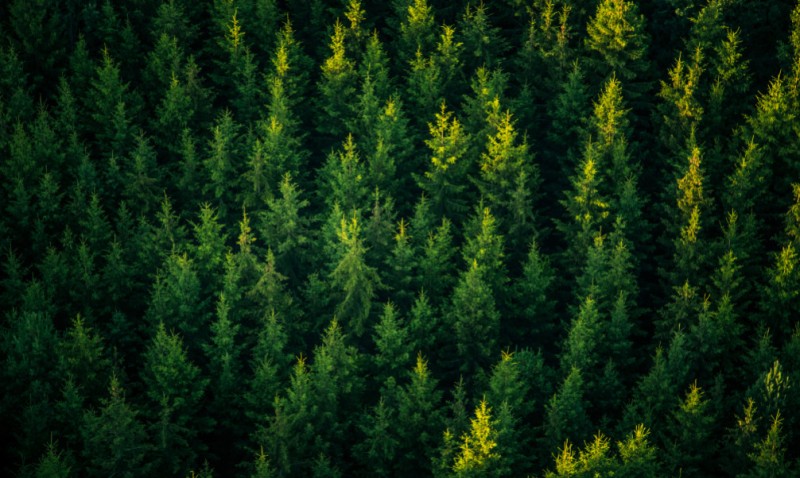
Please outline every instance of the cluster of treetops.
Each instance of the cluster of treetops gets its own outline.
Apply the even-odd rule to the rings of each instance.
[[[792,477],[800,473],[800,6],[795,0],[499,0],[289,1],[267,0],[15,0],[0,3],[0,428],[3,432],[0,473],[20,477],[355,477],[362,476],[455,477]]]

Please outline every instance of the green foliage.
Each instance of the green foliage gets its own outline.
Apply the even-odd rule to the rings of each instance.
[[[348,221],[342,218],[338,236],[343,252],[341,258],[331,274],[331,284],[339,297],[336,313],[356,336],[361,336],[366,330],[376,290],[381,288],[382,284],[376,270],[365,263],[365,248],[361,236],[358,218],[354,216]]]
[[[159,323],[152,341],[145,354],[145,365],[143,379],[149,404],[148,410],[152,410],[150,418],[150,432],[155,450],[157,466],[170,470],[174,473],[183,473],[195,464],[198,455],[203,449],[197,438],[198,432],[205,431],[208,421],[200,415],[200,406],[209,380],[200,376],[200,369],[189,361],[181,337],[172,332],[167,332],[163,323]]]
[[[148,443],[145,428],[138,416],[138,411],[126,401],[125,393],[117,377],[112,375],[109,387],[109,397],[102,400],[102,406],[97,412],[87,411],[84,416],[85,425],[82,429],[88,476],[102,476],[117,475],[127,477],[148,476],[150,467],[146,460],[151,447]]]
[[[587,406],[584,401],[584,381],[581,371],[573,367],[559,388],[558,392],[552,396],[546,406],[545,429],[545,438],[544,443],[550,450],[554,450],[567,440],[574,442],[588,438],[591,426],[586,410]]]
[[[471,419],[470,431],[461,438],[460,450],[454,461],[453,470],[457,477],[485,476],[486,472],[492,469],[501,456],[497,449],[496,432],[492,424],[491,410],[488,406],[486,400],[482,400],[475,411],[475,418]]]
[[[463,130],[460,122],[442,102],[440,112],[436,114],[436,121],[428,125],[430,136],[425,142],[431,152],[431,161],[425,175],[418,178],[419,185],[427,195],[433,212],[437,217],[443,216],[452,220],[456,214],[462,214],[467,207],[464,193],[467,186],[466,179],[470,166],[465,160],[464,155],[470,138]]]
[[[0,2],[0,335],[0,475],[5,476],[591,476],[793,476],[798,474],[800,383],[800,185],[800,10],[795,1],[665,0],[529,0],[475,1],[254,0],[14,1]]]
[[[460,364],[460,370],[466,377],[474,377],[478,374],[484,373],[492,356],[497,353],[500,317],[497,311],[491,286],[487,279],[485,269],[474,259],[467,270],[462,273],[453,293],[450,315],[448,320],[454,329],[456,344]]]

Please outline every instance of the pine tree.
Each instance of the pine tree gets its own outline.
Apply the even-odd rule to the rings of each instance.
[[[464,51],[471,53],[464,56],[463,70],[469,75],[479,67],[492,68],[501,63],[508,47],[501,35],[500,29],[492,25],[490,14],[486,5],[481,2],[476,5],[468,4],[460,20],[458,29],[464,46]]]
[[[259,222],[261,226],[258,231],[275,254],[277,264],[291,279],[296,280],[303,269],[304,260],[304,251],[310,241],[308,229],[309,221],[302,210],[309,206],[308,200],[302,197],[303,192],[297,185],[290,174],[285,174],[282,179],[279,188],[280,195],[267,201],[267,210],[262,212]]]
[[[376,383],[383,385],[392,377],[398,379],[400,370],[407,369],[412,359],[412,351],[409,346],[408,330],[392,303],[388,301],[384,307],[379,323],[375,327],[375,333],[373,337],[377,353],[374,360]]]
[[[596,235],[601,229],[609,214],[609,205],[607,199],[602,196],[599,189],[602,182],[602,177],[598,177],[599,159],[599,153],[597,144],[591,141],[586,144],[583,158],[571,180],[571,190],[565,192],[566,198],[560,202],[566,210],[567,215],[564,221],[557,221],[556,225],[565,237],[567,246],[564,255],[564,260],[568,269],[574,273],[585,263],[586,255]]]
[[[58,350],[59,354],[59,375],[70,377],[88,398],[93,401],[101,394],[110,364],[108,359],[105,355],[103,339],[86,322],[79,314],[73,320],[71,326],[62,339]]]
[[[274,478],[277,472],[264,452],[263,447],[262,447],[256,457],[254,463],[254,471],[250,478]]]
[[[423,259],[420,265],[420,278],[421,288],[431,300],[432,305],[441,305],[453,285],[455,268],[453,259],[455,255],[453,244],[451,221],[443,217],[439,226],[430,232],[425,240],[423,248]],[[415,229],[421,231],[421,227]]]
[[[536,347],[551,347],[554,343],[553,339],[558,332],[553,316],[555,304],[551,296],[553,283],[555,278],[553,269],[548,258],[541,250],[537,242],[532,241],[528,250],[528,254],[522,266],[522,275],[512,282],[510,310],[511,314],[502,325],[501,330],[505,343],[530,344]]]
[[[191,342],[193,351],[198,350],[196,340],[206,336],[206,327],[209,320],[202,294],[201,286],[196,269],[195,262],[185,254],[173,254],[167,258],[160,274],[156,275],[149,307],[146,316],[152,331],[163,325],[177,330]]]
[[[586,47],[590,53],[592,71],[596,80],[605,81],[613,74],[620,78],[626,86],[625,96],[636,109],[641,110],[649,87],[650,64],[648,58],[650,40],[646,33],[644,16],[640,14],[636,4],[625,0],[601,0],[594,15],[587,25]]]
[[[72,466],[70,466],[70,457],[63,452],[57,450],[55,443],[51,441],[48,445],[47,450],[38,463],[33,476],[37,478],[69,478],[72,474]]]
[[[342,256],[331,274],[331,285],[336,295],[338,302],[336,313],[356,336],[361,336],[367,328],[373,301],[376,291],[383,287],[376,270],[365,263],[365,250],[357,217],[353,216],[349,221],[342,219],[338,232],[338,236],[342,249]]]
[[[206,172],[207,182],[204,186],[203,193],[213,201],[223,221],[236,209],[237,202],[233,191],[241,190],[238,186],[238,178],[241,176],[236,159],[240,156],[241,140],[238,133],[239,126],[229,111],[225,110],[218,118],[211,132],[211,139],[208,144],[208,150],[207,157],[203,162]]]
[[[324,202],[331,208],[336,203],[346,214],[350,214],[357,210],[364,212],[367,208],[369,192],[365,183],[366,169],[352,136],[348,135],[342,146],[342,150],[333,152],[329,155],[319,177],[320,185],[320,193]]]
[[[360,458],[365,468],[369,469],[371,474],[382,477],[391,476],[394,469],[396,450],[399,444],[393,433],[393,426],[396,422],[393,409],[387,405],[382,396],[377,405],[367,414],[361,427],[366,439],[354,447],[354,451]]]
[[[433,457],[433,451],[441,433],[442,418],[440,410],[441,393],[437,389],[437,381],[433,378],[425,360],[422,355],[418,353],[415,365],[410,374],[410,382],[400,388],[397,393],[397,430],[398,444],[396,456],[396,469],[398,473],[410,476],[418,476],[430,473],[430,464]]]
[[[486,399],[496,412],[497,445],[502,454],[496,466],[496,474],[502,476],[512,476],[526,470],[528,466],[528,460],[525,451],[532,438],[532,431],[526,424],[529,412],[531,408],[528,401],[528,386],[521,375],[520,365],[514,355],[509,352],[502,352],[500,361],[493,368]]]
[[[412,62],[417,52],[430,52],[435,46],[435,21],[433,8],[428,4],[427,0],[408,0],[395,2],[395,10],[400,19],[399,28],[399,33],[396,37],[396,49],[401,65]]]
[[[323,149],[344,136],[345,126],[351,117],[350,108],[347,102],[349,98],[353,97],[357,89],[357,74],[354,62],[348,54],[346,39],[346,30],[337,18],[329,45],[331,52],[330,56],[326,58],[322,66],[322,76],[318,86],[321,94],[319,107],[323,113],[318,119],[317,128],[321,136],[319,142]]]
[[[242,440],[245,433],[240,418],[244,407],[239,382],[242,376],[242,366],[241,359],[242,351],[241,340],[238,336],[240,327],[237,323],[232,323],[229,314],[230,305],[227,301],[225,295],[221,292],[216,305],[216,320],[210,327],[210,342],[202,345],[208,362],[208,370],[210,377],[208,392],[210,399],[208,411],[216,425],[210,441],[218,443],[234,444]],[[220,454],[223,463],[232,461],[235,456],[230,450]]]
[[[792,471],[789,464],[785,458],[786,451],[782,434],[782,420],[779,412],[772,419],[770,427],[762,441],[755,444],[754,449],[748,456],[753,463],[753,467],[749,473],[740,474],[739,476],[750,478],[792,476]]]
[[[685,399],[673,413],[672,423],[668,430],[671,438],[666,445],[665,458],[667,468],[686,476],[706,476],[715,469],[713,460],[715,448],[711,438],[714,434],[714,422],[715,418],[711,409],[709,400],[703,398],[703,391],[695,383],[690,386]]]
[[[453,468],[455,476],[462,477],[469,477],[486,476],[487,472],[493,471],[501,455],[502,450],[497,450],[497,437],[491,415],[491,411],[485,398],[475,410],[475,418],[471,419],[471,426],[468,434],[463,435],[459,446],[460,450],[454,461]]]
[[[620,476],[628,476],[636,478],[654,478],[661,475],[661,471],[656,447],[649,441],[650,431],[640,423],[624,440],[617,443],[622,464],[619,469]]]
[[[584,382],[580,369],[573,368],[566,377],[557,393],[553,395],[546,406],[546,415],[544,423],[544,432],[545,436],[543,442],[548,450],[554,450],[567,440],[571,442],[578,442],[587,438],[591,432],[591,424],[588,417],[584,400]]]
[[[196,464],[197,456],[205,449],[196,436],[207,429],[210,423],[199,414],[208,379],[201,377],[199,368],[189,361],[181,337],[171,332],[167,331],[163,323],[159,323],[152,341],[145,353],[145,365],[142,379],[145,385],[148,402],[147,414],[150,421],[150,431],[153,442],[156,466],[174,473],[183,473]]]
[[[418,178],[419,185],[426,194],[435,217],[445,217],[452,221],[465,211],[468,203],[465,195],[467,175],[471,167],[465,160],[464,155],[470,140],[469,136],[464,133],[460,122],[442,103],[440,112],[436,114],[436,123],[429,123],[430,139],[424,141],[431,152],[431,162],[423,177]]]
[[[485,267],[478,264],[478,260],[474,259],[468,269],[462,273],[453,292],[452,303],[448,319],[449,323],[454,329],[456,345],[460,364],[459,368],[463,375],[471,379],[477,379],[486,369],[492,357],[496,354],[498,343],[500,317],[497,311],[491,286],[487,279]]]
[[[83,451],[89,476],[103,476],[116,475],[128,478],[149,475],[150,467],[146,460],[151,447],[148,443],[145,428],[138,416],[139,412],[126,401],[125,392],[116,375],[112,375],[109,387],[109,397],[101,400],[102,406],[98,411],[86,411],[84,415],[84,423],[81,429],[84,442]]]
[[[486,152],[481,154],[480,167],[481,172],[479,188],[483,198],[487,205],[499,219],[508,238],[510,251],[517,251],[534,236],[535,226],[534,208],[533,203],[538,193],[539,173],[524,139],[518,142],[515,128],[510,111],[500,114],[500,118],[486,118],[494,133],[487,138]]]
[[[95,147],[105,158],[113,154],[120,155],[126,154],[131,146],[133,134],[132,122],[138,112],[138,99],[128,91],[129,85],[124,83],[121,78],[119,66],[113,60],[110,53],[107,48],[103,50],[102,63],[96,67],[94,80],[92,82],[92,93],[86,100],[86,107],[91,113],[92,123],[91,128],[95,141]]]

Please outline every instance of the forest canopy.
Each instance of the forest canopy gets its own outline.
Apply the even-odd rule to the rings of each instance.
[[[542,477],[798,477],[800,468],[800,4],[793,0],[209,0],[9,0],[0,3],[0,425],[6,439],[0,453],[0,475],[23,477]]]

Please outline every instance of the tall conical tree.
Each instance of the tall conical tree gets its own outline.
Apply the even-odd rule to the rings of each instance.
[[[448,320],[454,329],[461,373],[470,380],[477,379],[486,372],[492,356],[496,354],[498,345],[500,317],[497,311],[491,285],[487,280],[485,266],[479,265],[478,259],[474,259],[468,269],[462,273],[453,292],[452,304]]]
[[[377,290],[383,286],[376,270],[365,263],[365,249],[361,235],[358,218],[354,216],[349,220],[342,219],[338,232],[338,236],[343,252],[342,256],[331,274],[331,284],[338,300],[336,310],[338,316],[356,336],[361,336],[367,328],[373,301]]]
[[[138,417],[138,411],[126,401],[125,392],[117,377],[113,374],[109,387],[109,397],[101,400],[102,408],[96,412],[87,410],[84,415],[84,424],[81,429],[84,442],[83,452],[86,460],[88,476],[102,476],[117,475],[128,478],[147,476],[150,472],[150,466],[145,460],[151,446],[147,442],[145,428]]]
[[[466,210],[469,198],[465,195],[467,187],[467,174],[472,166],[466,162],[464,157],[470,137],[463,131],[460,121],[442,103],[440,112],[436,114],[436,122],[429,124],[430,138],[425,142],[431,152],[431,163],[424,175],[418,178],[419,185],[427,195],[433,213],[438,217],[446,217],[452,221]]]
[[[209,380],[201,377],[199,368],[189,361],[181,337],[171,332],[167,331],[163,323],[159,323],[152,341],[145,353],[145,365],[143,376],[149,406],[147,410],[150,422],[150,430],[154,448],[156,466],[174,473],[184,473],[195,465],[198,455],[203,452],[204,447],[197,434],[206,430],[209,424],[208,419],[200,416],[200,406]]]

